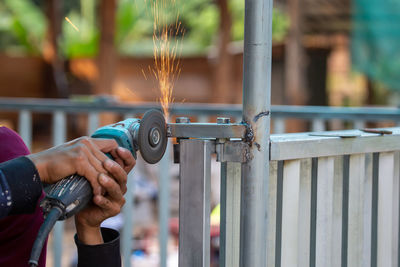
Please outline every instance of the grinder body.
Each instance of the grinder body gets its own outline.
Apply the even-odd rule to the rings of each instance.
[[[167,143],[166,125],[164,117],[160,111],[154,110],[147,111],[141,120],[135,118],[129,119],[110,125],[99,128],[91,137],[98,138],[115,139],[119,146],[126,148],[131,152],[136,160],[137,156],[136,152],[139,150],[144,160],[149,163],[153,164],[159,161],[165,152]],[[31,256],[29,262],[30,266],[37,266],[39,257],[44,243],[47,236],[57,220],[63,220],[72,216],[84,208],[90,202],[93,197],[92,189],[90,184],[85,177],[73,174],[45,188],[46,194],[40,205],[46,218],[40,229],[32,249]],[[110,154],[105,155],[112,159]]]
[[[50,186],[45,189],[46,193],[46,197],[42,201],[40,206],[41,206],[45,215],[48,214],[53,207],[58,207],[62,212],[62,213],[58,220],[63,220],[72,216],[84,208],[93,197],[91,185],[86,179],[85,177],[74,174],[61,180],[55,184]],[[137,158],[136,152],[139,148],[135,136],[137,136],[140,126],[140,119],[126,119],[126,120],[110,125],[99,128],[91,137],[96,138],[115,139],[119,146],[127,149],[131,152],[135,159]],[[106,155],[112,159],[111,154],[106,154]]]

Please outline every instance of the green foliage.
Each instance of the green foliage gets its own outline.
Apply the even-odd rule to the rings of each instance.
[[[237,41],[243,40],[244,36],[244,0],[230,0],[230,8],[233,20],[232,27],[232,40]],[[272,37],[273,41],[278,42],[282,42],[286,35],[289,25],[289,18],[284,12],[277,8],[274,8],[273,11],[272,33]]]
[[[238,41],[243,40],[244,36],[244,0],[230,0],[229,6],[232,16],[232,38],[234,41]]]
[[[120,53],[148,56],[153,53],[154,9],[154,3],[158,3],[158,30],[164,25],[168,25],[172,32],[176,31],[177,17],[184,31],[177,34],[176,40],[182,43],[181,51],[182,55],[201,54],[207,53],[207,49],[216,42],[219,22],[219,11],[215,0],[119,0],[116,17],[116,44]],[[37,54],[41,52],[46,29],[46,19],[42,10],[30,0],[6,0],[0,3],[0,50],[12,47],[19,47],[23,51],[30,54]],[[76,30],[63,18],[62,27],[62,36],[59,40],[59,44],[65,56],[69,58],[78,57],[88,57],[95,56],[98,51],[99,29],[95,21],[96,0],[81,0],[67,5],[68,9],[63,16],[67,16],[80,30]],[[244,0],[229,0],[229,6],[232,16],[232,41],[243,40],[244,10]],[[280,10],[274,8],[273,33],[273,41],[281,41],[286,34],[289,23],[288,17]]]
[[[81,0],[74,3],[73,1],[68,3],[68,6],[64,7],[65,16],[80,30],[78,31],[65,19],[63,19],[62,26],[62,37],[60,40],[59,44],[64,54],[67,58],[86,57],[95,57],[98,51],[99,36],[99,30],[95,20],[97,7],[96,6],[96,0]]]
[[[216,2],[211,0],[176,0],[176,6],[160,10],[160,14],[161,20],[173,27],[179,11],[179,18],[185,31],[183,40],[182,55],[198,54],[207,53],[207,48],[215,43],[218,32],[219,18],[219,11]],[[131,0],[120,0],[118,12],[118,31],[117,38],[120,51],[124,54],[149,55],[152,53],[153,18],[151,7],[155,0],[140,1],[136,0],[133,4]],[[232,41],[238,41],[243,40],[244,34],[244,0],[229,0],[229,6],[232,17]],[[283,40],[286,34],[289,24],[289,20],[286,14],[274,7],[273,14],[273,40],[278,42]]]
[[[15,50],[31,54],[39,54],[41,51],[46,30],[46,19],[41,9],[29,0],[5,0],[0,3],[0,48],[7,50]]]
[[[70,23],[63,19],[62,28],[62,37],[59,44],[62,50],[66,57],[70,58],[79,57],[92,57],[97,54],[98,50],[99,31],[95,24],[88,19],[88,17],[82,15],[73,10],[68,15],[68,17],[73,24],[80,30],[78,32]]]
[[[219,19],[219,12],[217,7],[214,1],[200,0],[190,0],[185,2],[183,7],[182,20],[186,30],[186,34],[185,38],[191,41],[191,42],[199,44],[203,48],[210,46],[215,40],[218,29]]]
[[[289,17],[282,11],[280,9],[274,8],[273,12],[272,33],[272,38],[274,41],[281,42],[285,37],[287,33],[290,23]]]

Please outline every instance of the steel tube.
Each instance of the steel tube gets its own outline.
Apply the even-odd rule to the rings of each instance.
[[[240,223],[240,195],[241,173],[241,163],[231,162],[221,162],[221,196],[220,209],[221,213],[220,222],[220,254],[219,267],[239,267]]]
[[[88,126],[87,133],[89,136],[93,134],[97,129],[99,126],[100,117],[99,119],[99,113],[95,112],[90,112],[88,115]]]
[[[130,170],[132,171],[128,174],[127,187],[128,189],[124,197],[125,197],[126,202],[122,210],[123,217],[124,223],[122,228],[121,243],[121,249],[123,264],[124,267],[131,267],[131,259],[133,244],[133,231],[134,205],[134,195],[135,189],[134,174],[134,170]],[[97,121],[98,125],[98,113],[90,113],[89,118],[94,124],[89,123],[88,135],[89,134],[95,131],[94,127],[96,127],[93,121]],[[124,115],[124,119],[133,118],[137,118],[136,114],[128,113]]]
[[[167,267],[168,253],[169,222],[170,212],[170,182],[171,178],[170,171],[171,161],[172,163],[171,154],[171,145],[167,144],[166,152],[160,162],[159,169],[159,210],[158,208],[159,216],[159,237],[160,259],[160,267]]]
[[[130,104],[112,103],[108,104],[84,103],[62,99],[52,99],[16,98],[0,97],[0,110],[5,111],[20,111],[24,110],[36,113],[51,113],[55,111],[63,111],[69,114],[97,112],[112,112],[118,114],[134,113],[142,114],[151,108],[160,109],[159,103],[150,103]],[[400,121],[400,109],[395,107],[341,107],[311,106],[275,105],[271,107],[271,113],[273,118],[297,118],[306,120],[319,119],[329,120],[338,119],[349,121],[362,120],[366,122],[387,121]],[[200,116],[224,116],[236,118],[236,122],[240,122],[242,114],[241,105],[233,104],[223,104],[187,103],[185,104],[173,104],[170,109],[171,115]],[[207,121],[202,121],[199,117],[198,122],[209,122]]]
[[[240,255],[240,267],[261,267],[266,266],[267,236],[267,202],[268,198],[269,162],[270,106],[271,74],[272,16],[273,0],[245,0],[244,46],[243,107],[243,121],[248,124],[247,140],[250,146],[250,156],[248,162],[242,164],[241,212]]]
[[[22,109],[19,114],[18,129],[20,135],[27,147],[31,150],[32,136],[32,115],[30,111],[26,109]]]
[[[127,187],[127,191],[125,195],[126,202],[122,210],[124,223],[122,228],[121,243],[121,248],[123,264],[124,267],[131,267],[131,258],[133,243],[133,234],[132,232],[133,224],[134,194],[135,190],[134,173],[134,169],[128,174]]]
[[[64,230],[65,221],[58,221],[55,225],[53,229],[53,253],[54,251],[53,257],[55,267],[62,267],[63,244]],[[53,145],[56,146],[61,144],[66,141],[66,125],[67,127],[66,115],[63,111],[57,111],[53,113]]]
[[[210,141],[202,140],[187,139],[180,141],[180,169],[179,200],[179,267],[210,267],[210,205],[211,183],[211,161],[212,145]]]
[[[187,138],[240,138],[244,138],[246,130],[246,125],[242,124],[227,124],[205,123],[168,123],[167,127],[168,137]]]
[[[359,154],[379,152],[384,152],[400,150],[400,128],[384,128],[385,130],[389,130],[393,133],[384,135],[372,133],[367,133],[357,130],[352,130],[329,132],[321,132],[321,136],[310,135],[313,133],[302,133],[278,135],[271,135],[270,142],[271,156],[271,160],[287,160],[303,158],[323,157],[355,154]],[[341,135],[346,136],[353,136],[355,137],[341,138]]]

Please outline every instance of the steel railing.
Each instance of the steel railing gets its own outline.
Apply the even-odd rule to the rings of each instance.
[[[104,102],[90,103],[54,99],[0,98],[0,111],[19,112],[18,131],[29,148],[32,144],[33,114],[38,113],[47,113],[52,114],[53,141],[51,145],[57,145],[66,141],[67,127],[67,114],[74,114],[79,113],[88,115],[88,121],[87,134],[89,135],[100,126],[99,115],[104,112],[109,112],[121,115],[125,117],[132,117],[139,116],[150,108],[159,108],[158,104],[154,103],[144,104],[125,104]],[[400,110],[396,108],[345,108],[298,106],[272,106],[272,119],[276,133],[283,133],[286,119],[292,118],[303,119],[311,122],[311,131],[321,131],[326,129],[327,122],[331,120],[340,120],[348,122],[355,128],[363,128],[367,122],[391,121],[396,124],[400,121]],[[291,135],[284,135],[280,137],[273,135],[272,140],[271,152],[272,160],[280,167],[272,168],[278,172],[269,179],[290,172],[284,171],[284,166],[294,166],[298,170],[298,165],[303,166],[303,159],[326,157],[325,151],[332,151],[338,148],[330,143],[320,147],[320,151],[314,155],[308,155],[298,156],[297,163],[276,154],[288,149],[287,153],[293,155],[300,151],[310,151],[310,145],[325,139],[327,137],[308,137],[307,142],[303,140],[303,146],[295,147]],[[169,149],[160,164],[160,192],[159,204],[160,232],[160,252],[161,266],[166,266],[167,254],[167,249],[169,210],[169,167],[172,163],[171,154]],[[201,122],[207,122],[212,118],[219,116],[229,117],[237,121],[241,121],[241,105],[187,104],[174,104],[170,111],[172,116],[190,116]],[[125,266],[129,266],[131,243],[131,228],[133,196],[130,189],[126,195],[127,203],[123,210],[126,221],[122,237],[122,248]],[[54,248],[55,266],[61,266],[63,225],[58,223],[54,232]],[[294,253],[292,249],[286,252],[283,248],[268,251],[275,255],[268,260],[286,258],[285,253]],[[364,153],[367,160],[370,154],[384,151],[376,146],[372,151],[355,151],[351,153]],[[285,196],[284,191],[274,203],[285,205],[292,202],[283,201]],[[277,212],[282,214],[281,220],[284,224],[286,220],[284,216],[287,212],[287,208],[284,209],[278,205]],[[284,235],[279,238],[274,239],[275,245],[288,243]],[[391,148],[390,142],[386,142],[391,136],[379,137],[380,142],[384,142],[387,147]],[[354,149],[357,138],[351,141],[339,140]],[[331,167],[332,159],[327,164],[320,167]],[[329,155],[331,157],[346,154],[342,153]],[[312,170],[316,171],[315,162],[311,160],[314,164]],[[280,184],[281,190],[285,189],[284,184]],[[303,196],[303,192],[298,192],[299,196]],[[280,144],[279,149],[273,145]],[[352,156],[344,162],[351,160]],[[362,146],[358,143],[356,147]],[[283,223],[280,227],[284,227]]]
[[[334,132],[329,132],[328,136],[317,136],[308,133],[276,135],[271,135],[271,167],[269,184],[268,223],[268,266],[399,266],[399,206],[400,128],[388,128],[394,133],[387,135],[365,133],[358,130]],[[333,137],[333,135],[346,137]]]

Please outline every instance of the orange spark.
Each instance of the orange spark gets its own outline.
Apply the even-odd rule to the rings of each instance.
[[[147,79],[147,77],[143,69],[141,70],[143,75],[146,81]]]
[[[79,32],[78,26],[77,28],[73,23],[72,23],[68,17],[65,17],[65,19],[75,30]]]
[[[180,62],[177,58],[177,50],[180,45],[178,38],[183,38],[178,36],[179,34],[183,32],[179,18],[179,14],[177,11],[177,16],[175,24],[175,29],[167,24],[168,22],[166,16],[162,11],[167,8],[167,0],[161,0],[161,3],[154,1],[152,6],[152,10],[154,18],[153,33],[153,37],[154,51],[153,49],[155,67],[152,71],[158,81],[159,89],[161,93],[160,102],[167,121],[169,117],[169,106],[174,100],[172,96],[173,88],[175,82],[180,73]],[[176,3],[175,0],[170,0],[169,7],[176,7]]]

